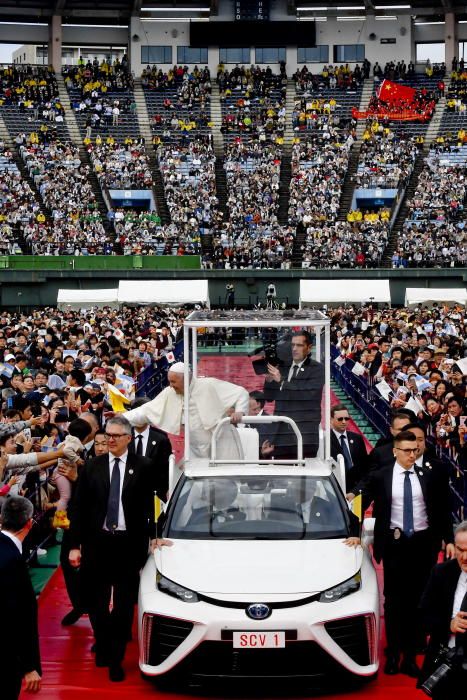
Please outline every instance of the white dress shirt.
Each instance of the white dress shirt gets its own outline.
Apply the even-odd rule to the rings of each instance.
[[[11,539],[12,541],[18,549],[21,554],[22,554],[22,541],[12,533],[11,532],[6,530],[2,530],[1,533]]]
[[[454,598],[452,613],[452,620],[460,610],[463,599],[467,592],[467,572],[462,571],[459,577]],[[455,636],[453,633],[450,638],[448,643],[449,647],[455,647]]]
[[[139,436],[142,435],[142,456],[146,455],[147,444],[148,444],[150,426],[148,425],[143,432],[138,432],[135,428],[134,435],[134,443],[135,453],[138,446],[139,440]]]
[[[128,451],[118,458],[119,459],[120,481],[120,489],[119,506],[118,523],[116,531],[126,531],[126,525],[122,503],[122,496],[123,484],[128,454]],[[112,473],[114,466],[114,462],[117,457],[110,452],[108,453],[109,462],[109,478],[112,479]],[[108,531],[108,529],[104,520],[104,529]]]
[[[409,471],[412,475],[410,478],[411,482],[413,503],[414,529],[415,532],[428,529],[428,520],[425,503],[417,471],[414,467],[408,470],[405,469],[396,462],[393,470],[392,489],[391,524],[392,529],[396,528],[403,529],[403,523],[404,480],[406,472]]]

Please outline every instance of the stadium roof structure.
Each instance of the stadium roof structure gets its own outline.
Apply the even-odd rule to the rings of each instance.
[[[176,13],[188,18],[207,17],[217,14],[218,0],[97,0],[31,0],[0,0],[0,21],[35,22],[44,22],[54,15],[62,16],[63,22],[91,24],[102,22],[109,24],[118,24],[129,21],[132,16],[163,19]],[[284,0],[284,7],[290,15],[296,15],[300,18],[312,18],[315,14],[332,16],[336,13],[362,11],[369,13],[386,13],[409,14],[417,16],[442,16],[447,12],[453,11],[457,14],[466,14],[465,0],[378,0],[339,0]]]

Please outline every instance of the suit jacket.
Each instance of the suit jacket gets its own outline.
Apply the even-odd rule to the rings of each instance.
[[[441,645],[447,645],[451,634],[450,627],[455,594],[461,570],[456,558],[437,565],[433,569],[419,605],[420,619],[424,629],[430,638],[422,673],[424,679],[430,675],[434,669],[434,662]]]
[[[447,543],[453,542],[453,525],[450,501],[449,481],[446,469],[430,462],[430,466],[415,467],[415,472],[420,483],[426,506],[429,527],[431,531],[434,548],[440,549],[442,539]],[[375,524],[373,552],[377,562],[381,561],[389,539],[393,538],[393,534],[390,530],[391,518],[392,495],[393,464],[369,473],[367,481],[362,491],[364,512],[373,502],[373,515],[376,519]]]
[[[364,438],[358,433],[346,430],[349,449],[353,464],[352,468],[346,472],[346,486],[347,492],[351,491],[353,486],[359,482],[368,473],[368,455]],[[335,460],[338,454],[342,454],[342,447],[340,441],[336,436],[333,430],[331,430],[331,455]]]
[[[103,455],[84,465],[80,472],[70,512],[70,549],[77,548],[82,545],[86,548],[95,548],[99,536],[102,532],[106,517],[110,483],[109,455]],[[127,535],[131,538],[136,564],[142,565],[147,557],[149,538],[157,536],[154,520],[154,492],[156,488],[156,477],[152,462],[147,458],[128,453],[122,491],[122,503],[125,519]]]
[[[165,432],[150,426],[148,439],[144,456],[152,461],[157,486],[156,490],[158,495],[162,500],[166,501],[169,484],[169,458],[172,453],[172,448],[170,440]],[[129,453],[134,454],[136,449],[135,438],[136,433],[134,432],[134,437],[129,446]]]
[[[317,446],[319,442],[319,426],[321,418],[321,400],[325,374],[324,365],[308,357],[302,365],[296,377],[288,381],[289,367],[281,370],[282,378],[281,382],[266,381],[264,385],[264,394],[267,401],[275,401],[275,407],[274,414],[288,416],[294,420],[302,434],[304,448],[310,445]],[[296,440],[294,433],[285,423],[278,423],[275,428],[274,441],[276,448],[274,454],[280,456],[281,448],[288,452],[295,450]]]
[[[26,565],[18,549],[12,540],[0,532],[0,597],[2,613],[2,626],[3,632],[0,636],[0,666],[4,671],[19,673],[21,677],[27,673],[34,670],[42,675],[40,656],[36,598]]]

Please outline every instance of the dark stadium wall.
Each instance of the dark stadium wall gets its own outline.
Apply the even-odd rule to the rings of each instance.
[[[119,279],[208,279],[211,305],[223,305],[226,297],[226,283],[233,283],[235,288],[235,302],[237,306],[265,303],[266,287],[271,281],[276,284],[278,302],[298,306],[300,279],[380,279],[389,278],[392,304],[403,305],[405,298],[405,288],[410,287],[457,288],[467,286],[467,272],[457,269],[435,270],[381,270],[377,271],[357,270],[350,271],[342,270],[235,270],[231,271],[219,270],[160,271],[156,274],[150,271],[123,270],[106,273],[95,271],[71,271],[66,273],[59,271],[26,272],[3,270],[1,275],[0,296],[0,307],[15,309],[19,307],[55,306],[59,289],[100,289],[118,287]]]

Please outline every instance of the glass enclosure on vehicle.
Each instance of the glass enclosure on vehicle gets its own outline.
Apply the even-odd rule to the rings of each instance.
[[[330,454],[329,428],[330,386],[329,319],[318,310],[278,310],[267,307],[250,311],[235,310],[199,311],[192,312],[184,324],[185,369],[183,418],[185,442],[185,464],[202,459],[229,464],[260,464],[273,460],[277,463],[303,463],[303,459],[315,457],[328,458]]]
[[[218,476],[186,478],[181,482],[169,513],[164,535],[176,539],[322,539],[347,537],[349,533],[349,512],[334,479],[326,476],[302,476],[238,475]]]

